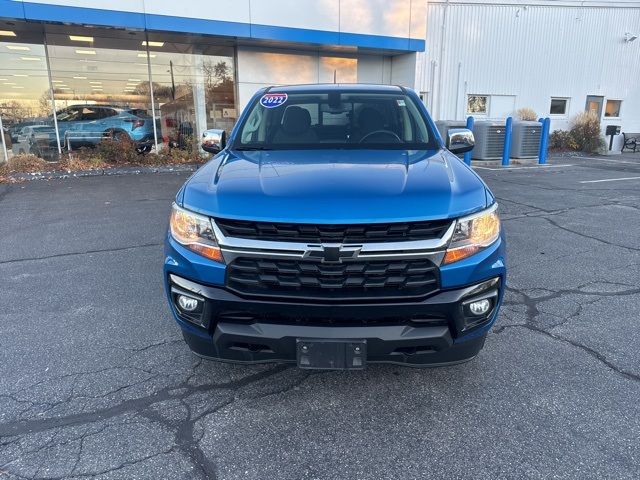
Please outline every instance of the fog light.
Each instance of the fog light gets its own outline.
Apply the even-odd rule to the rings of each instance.
[[[475,301],[469,304],[469,308],[470,312],[474,315],[480,316],[486,314],[490,310],[491,306],[491,302],[487,299]]]
[[[198,306],[198,300],[184,295],[179,295],[177,299],[178,304],[180,308],[184,311],[188,312],[192,312],[196,310]]]

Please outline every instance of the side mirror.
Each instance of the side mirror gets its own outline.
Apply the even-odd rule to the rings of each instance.
[[[450,128],[447,135],[446,146],[451,153],[458,154],[468,152],[474,148],[475,142],[474,136],[471,130],[464,128]]]
[[[225,148],[226,142],[226,131],[219,129],[210,129],[204,131],[202,135],[202,139],[201,146],[204,151],[211,153],[216,154]]]

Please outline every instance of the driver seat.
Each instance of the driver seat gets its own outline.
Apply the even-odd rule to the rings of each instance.
[[[358,114],[358,125],[356,133],[354,136],[354,141],[357,142],[361,141],[365,136],[373,132],[384,129],[384,119],[379,110],[371,107],[363,107]]]

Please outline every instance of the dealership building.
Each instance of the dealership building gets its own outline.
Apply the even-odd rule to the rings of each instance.
[[[640,132],[640,1],[506,0],[196,0],[181,2],[164,0],[0,0],[0,110],[8,154],[20,153],[25,143],[12,126],[31,125],[49,134],[48,140],[36,153],[54,160],[62,146],[72,147],[75,129],[100,136],[125,124],[157,146],[173,143],[209,128],[230,129],[254,91],[266,85],[330,82],[398,84],[416,89],[436,120],[464,120],[467,116],[502,121],[524,106],[533,109],[539,117],[551,117],[553,129],[567,129],[574,114],[593,110],[605,125],[620,125],[623,132]],[[141,127],[131,115],[149,119]],[[619,135],[613,144],[619,149],[622,140]]]
[[[173,141],[184,132],[198,134],[207,128],[230,128],[254,92],[266,85],[328,82],[402,84],[414,87],[417,54],[425,49],[426,3],[410,0],[193,0],[183,2],[165,0],[0,0],[0,111],[6,131],[14,124],[56,124],[58,133],[49,156],[55,158],[58,140],[63,148],[71,130],[86,129],[86,124],[107,126],[94,128],[118,128],[118,118],[130,122],[129,114],[113,115],[123,110],[157,118],[149,134],[157,145]],[[12,132],[14,143],[21,144],[16,132]]]

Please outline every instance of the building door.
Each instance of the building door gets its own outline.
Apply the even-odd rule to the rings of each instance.
[[[604,98],[603,96],[587,96],[585,110],[588,112],[594,112],[597,116],[598,119],[600,119],[602,115],[602,111]]]

